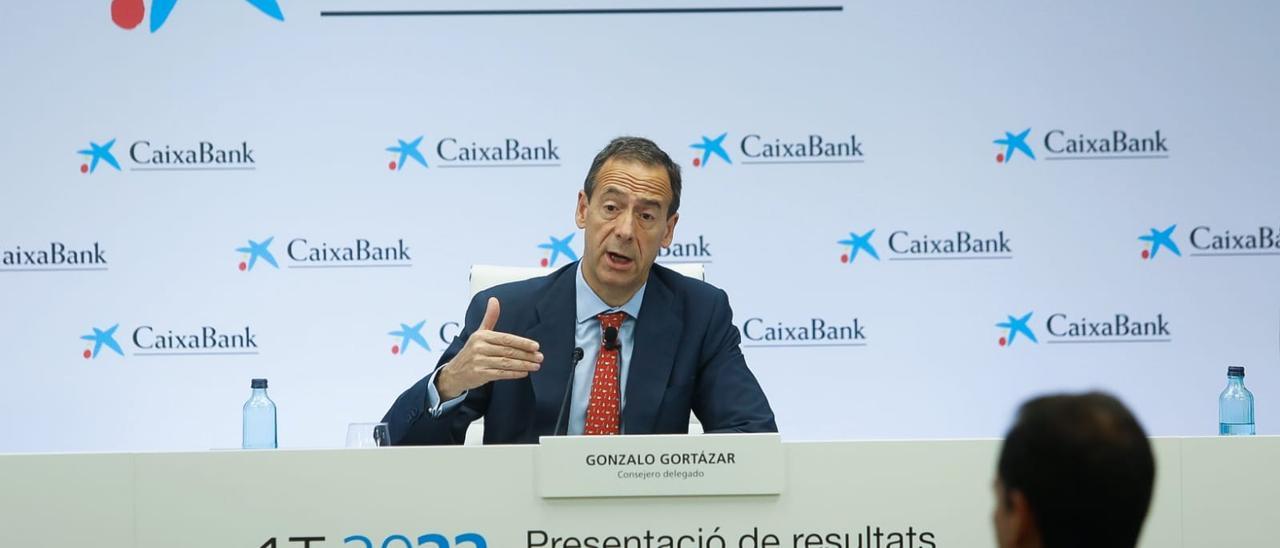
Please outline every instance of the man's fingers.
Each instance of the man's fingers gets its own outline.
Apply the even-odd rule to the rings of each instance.
[[[535,363],[541,363],[543,360],[543,354],[539,352],[531,352],[510,346],[505,346],[484,341],[477,346],[477,353],[482,356],[505,358],[515,359]]]
[[[519,371],[536,371],[540,369],[540,364],[533,362],[526,361],[507,358],[495,357],[481,357],[477,362],[480,367],[489,369]]]
[[[487,377],[487,381],[518,379],[527,377],[529,373],[524,371],[516,371],[497,369],[485,369],[483,374]]]
[[[539,343],[533,340],[506,333],[494,332],[483,339],[487,342],[495,346],[510,347],[525,352],[534,353],[539,350]]]
[[[480,330],[491,330],[495,327],[499,317],[500,309],[499,301],[494,297],[490,297],[487,302],[485,314],[479,327]]]

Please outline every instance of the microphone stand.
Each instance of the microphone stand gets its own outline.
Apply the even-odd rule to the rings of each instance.
[[[564,422],[566,410],[568,406],[572,389],[572,385],[576,375],[576,367],[583,358],[585,352],[579,347],[575,347],[572,353],[572,363],[570,375],[566,384],[555,427],[553,431],[553,435],[567,435],[568,422]],[[565,432],[561,433],[561,426],[563,422]]]

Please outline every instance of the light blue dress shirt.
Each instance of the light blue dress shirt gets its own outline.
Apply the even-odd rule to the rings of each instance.
[[[620,388],[623,394],[620,410],[626,407],[625,391],[634,339],[635,324],[639,314],[646,286],[642,286],[630,300],[620,307],[610,307],[587,284],[579,262],[575,267],[576,277],[575,345],[583,350],[583,358],[575,368],[568,421],[568,435],[579,435],[583,432],[597,358],[602,345],[603,333],[598,314],[621,311],[627,314],[619,331],[618,338],[621,345],[619,366],[621,377]],[[428,384],[428,407],[433,417],[437,417],[459,405],[467,393],[441,403],[433,374]]]

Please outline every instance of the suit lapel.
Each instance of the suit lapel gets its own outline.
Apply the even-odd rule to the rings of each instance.
[[[683,304],[677,301],[670,289],[651,271],[636,326],[626,384],[626,399],[622,423],[624,433],[637,434],[653,433],[657,413],[665,392],[674,363],[676,350],[682,330]]]
[[[566,267],[559,272],[537,305],[535,324],[526,332],[525,337],[538,341],[545,360],[540,370],[530,375],[536,406],[533,423],[535,435],[546,435],[552,433],[570,374],[572,350],[574,346],[575,301],[575,268]]]

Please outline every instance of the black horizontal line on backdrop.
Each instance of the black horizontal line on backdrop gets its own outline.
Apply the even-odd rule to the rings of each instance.
[[[1045,157],[1045,161],[1063,161],[1086,160],[1134,160],[1157,159],[1168,159],[1169,155],[1116,155],[1114,156],[1089,156],[1067,157]]]
[[[1276,256],[1280,255],[1280,252],[1225,252],[1223,253],[1190,253],[1189,256],[1198,257],[1234,257],[1257,256]]]
[[[108,267],[91,267],[87,268],[24,268],[0,269],[0,272],[65,272],[88,271],[107,271]]]
[[[225,356],[248,355],[259,355],[258,351],[247,351],[243,352],[152,352],[144,353],[135,351],[134,356],[146,356],[150,357],[159,356]]]
[[[979,260],[1012,260],[1014,256],[978,256],[974,257],[891,257],[887,260],[896,261],[956,261]]]
[[[544,167],[561,167],[561,164],[439,164],[437,168],[522,168],[527,167],[531,168]]]
[[[538,15],[542,16],[571,15],[638,15],[661,14],[702,14],[836,12],[844,11],[841,5],[818,5],[816,6],[769,6],[747,7],[621,8],[545,9],[441,10],[332,10],[320,12],[321,17],[379,17],[438,16],[517,16]]]
[[[1057,341],[1055,340],[1047,341],[1048,344],[1094,344],[1117,343],[1167,343],[1172,342],[1172,339],[1112,339],[1110,340],[1067,340]]]
[[[772,161],[742,161],[741,163],[745,165],[785,164],[844,164],[865,163],[865,160],[857,159],[859,160],[794,160]]]
[[[743,344],[743,348],[791,348],[822,347],[860,347],[867,346],[868,343],[817,343],[805,344],[802,343],[798,344]]]
[[[353,264],[351,265],[341,264],[339,265],[288,265],[288,268],[295,269],[323,269],[346,268],[409,268],[413,266],[412,264]]]
[[[256,167],[149,167],[145,168],[133,167],[130,171],[249,171],[256,170]]]

